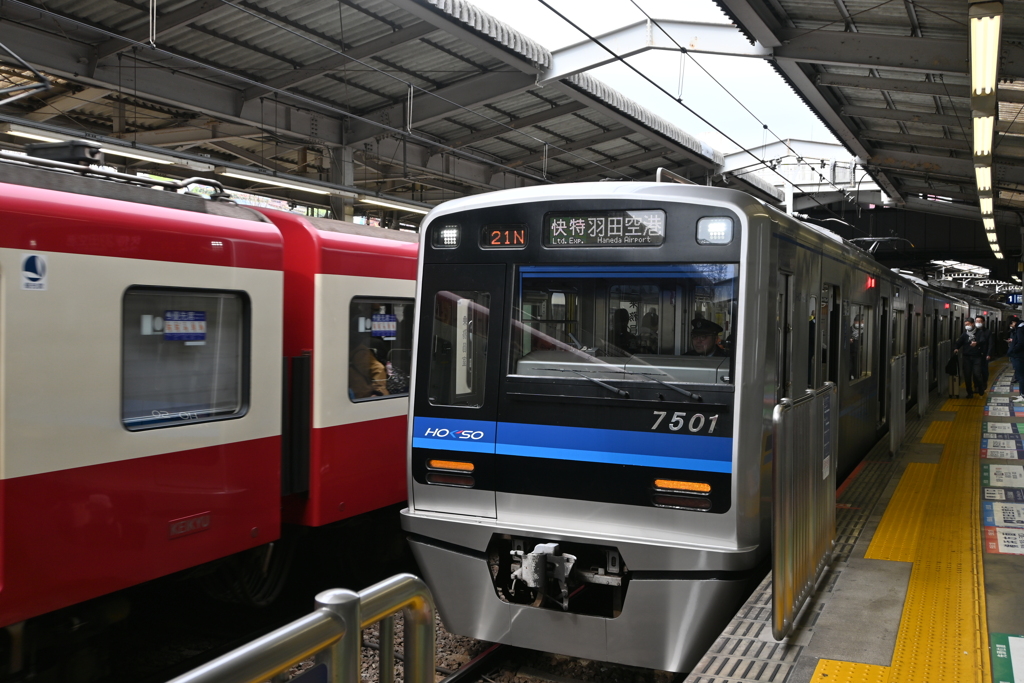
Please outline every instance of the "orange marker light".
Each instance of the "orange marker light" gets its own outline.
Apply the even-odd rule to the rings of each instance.
[[[699,482],[676,481],[676,480],[657,479],[654,483],[655,488],[664,490],[693,492],[700,493],[711,493],[711,488],[710,484]]]
[[[429,468],[434,469],[447,470],[463,472],[473,472],[475,468],[474,463],[442,460],[428,460],[427,464]]]

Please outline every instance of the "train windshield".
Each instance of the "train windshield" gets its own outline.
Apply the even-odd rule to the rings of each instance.
[[[711,384],[731,383],[730,365],[737,316],[738,266],[734,264],[631,265],[615,266],[522,266],[518,276],[518,299],[513,318],[510,376],[633,382],[669,382]]]

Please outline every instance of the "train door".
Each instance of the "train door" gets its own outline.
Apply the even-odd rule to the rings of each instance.
[[[889,364],[891,355],[887,352],[890,326],[889,297],[881,297],[881,302],[879,320],[879,333],[875,338],[878,344],[877,364],[878,378],[878,425],[884,425],[887,420],[888,397],[890,389]],[[868,339],[869,344],[874,340]]]
[[[907,357],[906,364],[906,394],[908,401],[913,399],[915,394],[916,384],[915,380],[918,367],[918,352],[914,337],[915,320],[916,320],[914,304],[908,302],[904,326],[905,330],[904,345],[905,353]]]
[[[792,396],[792,317],[791,313],[792,295],[792,275],[787,273],[780,273],[778,286],[776,318],[777,342],[777,358],[776,366],[777,370],[776,393],[777,401],[783,398]]]

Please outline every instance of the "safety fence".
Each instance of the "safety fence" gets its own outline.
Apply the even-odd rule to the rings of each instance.
[[[917,396],[918,415],[923,418],[928,411],[930,395],[930,371],[931,365],[930,348],[926,346],[920,348],[917,355],[918,359]]]
[[[906,428],[906,388],[907,358],[905,353],[891,358],[890,362],[889,387],[889,438],[890,452],[895,455],[899,450],[904,439]]]
[[[773,436],[774,450],[772,478],[773,490],[773,635],[778,640],[785,638],[792,629],[795,618],[806,600],[812,593],[818,575],[831,560],[835,536],[835,473],[833,408],[836,392],[831,382],[797,399],[783,399],[773,410]]]
[[[298,678],[336,683],[361,683],[361,630],[380,621],[380,683],[391,683],[394,679],[394,635],[392,615],[404,611],[404,680],[408,683],[433,683],[435,666],[434,604],[429,590],[420,579],[410,574],[399,574],[357,593],[347,589],[334,589],[318,593],[314,612],[175,679],[169,683],[256,683],[274,678],[310,656],[314,656],[314,666]]]

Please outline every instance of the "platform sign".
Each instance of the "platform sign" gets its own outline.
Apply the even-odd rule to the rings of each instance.
[[[986,501],[982,503],[983,513],[983,525],[990,527],[1019,528],[1024,528],[1024,503],[1015,503],[991,501]]]
[[[1018,416],[1015,410],[1008,406],[1002,407],[998,406],[990,407],[986,406],[985,411],[986,415],[994,417],[1014,417]]]
[[[205,311],[166,310],[164,314],[164,340],[171,341],[199,342],[206,340],[207,324]]]
[[[981,425],[981,431],[1006,434],[1019,434],[1024,433],[1024,426],[1013,422],[987,422]]]
[[[1024,442],[1020,440],[1019,435],[1015,438],[1001,438],[998,434],[991,437],[982,439],[981,444],[981,448],[998,449],[1007,449],[1012,450],[1021,449]],[[1012,437],[1015,435],[1004,435],[1008,437]]]
[[[1024,683],[1024,636],[995,633],[990,633],[990,647],[992,655],[992,683]]]
[[[991,554],[1003,554],[1024,555],[1024,529],[1018,529],[994,527],[985,527],[985,550]],[[1023,664],[1023,660],[1018,660]]]
[[[979,452],[980,458],[1002,460],[1015,460],[1017,459],[1024,460],[1024,450],[1014,449],[1016,450],[1002,449],[982,448]]]
[[[396,339],[397,331],[397,315],[391,314],[373,314],[371,322],[371,337],[381,337],[392,340]]]
[[[1006,488],[986,487],[982,489],[984,500],[1024,503],[1024,489],[1018,488]]]
[[[982,485],[990,487],[1018,487],[1024,484],[1024,466],[1018,465],[998,465],[982,464]]]
[[[987,405],[992,406],[998,405],[1001,406],[1005,405],[1007,406],[1010,404],[1011,400],[1009,396],[1003,397],[999,397],[990,395],[987,401]]]

